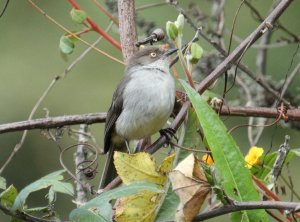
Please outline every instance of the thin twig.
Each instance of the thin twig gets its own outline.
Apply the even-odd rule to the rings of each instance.
[[[152,3],[143,5],[136,8],[136,11],[141,11],[147,9],[149,9],[155,7],[166,5],[169,3],[166,2],[163,2],[159,3]]]
[[[281,91],[281,97],[283,97],[287,90],[289,86],[292,82],[296,75],[299,73],[300,69],[300,61],[291,73],[286,80],[286,81]]]
[[[201,153],[211,153],[211,151],[207,150],[203,150],[190,148],[182,146],[178,144],[171,142],[170,143],[171,145],[177,147],[177,148],[192,152]]]
[[[117,18],[116,18],[103,7],[97,0],[93,0],[93,1],[102,12],[111,19],[111,21],[118,26],[119,26],[119,22]]]

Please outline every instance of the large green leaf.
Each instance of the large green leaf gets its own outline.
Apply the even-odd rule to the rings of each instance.
[[[260,199],[257,191],[253,185],[250,171],[245,166],[244,158],[237,145],[231,135],[227,133],[227,130],[225,126],[211,107],[203,100],[199,94],[184,81],[180,80],[196,112],[205,136],[214,158],[215,165],[221,176],[223,188],[228,196],[233,199],[239,201],[257,201]],[[267,214],[262,210],[255,210],[251,211],[244,211],[243,221],[268,221]]]
[[[112,221],[112,207],[109,202],[114,199],[131,195],[136,193],[142,190],[146,190],[158,193],[164,192],[158,186],[152,183],[146,182],[137,182],[131,184],[127,186],[120,187],[103,193],[96,197],[91,200],[84,205],[72,211],[69,216],[70,221],[75,222],[95,222]]]
[[[13,206],[13,209],[17,209],[22,210],[23,208],[27,198],[31,193],[48,187],[52,187],[52,189],[50,189],[49,198],[50,203],[53,199],[53,192],[60,192],[73,196],[74,193],[73,188],[71,185],[67,186],[65,182],[60,182],[64,179],[62,173],[66,171],[64,170],[61,170],[54,172],[45,176],[34,182],[25,187],[19,194],[16,199]]]

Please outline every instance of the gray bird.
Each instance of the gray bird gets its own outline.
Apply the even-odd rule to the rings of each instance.
[[[129,140],[136,140],[149,137],[159,131],[165,124],[173,111],[175,99],[175,82],[169,70],[169,63],[167,58],[177,50],[173,49],[167,51],[159,47],[152,46],[141,49],[130,58],[126,67],[124,76],[113,95],[112,102],[107,114],[104,136],[104,153],[109,152],[102,176],[100,187],[103,188],[117,176],[113,161],[113,154],[115,150],[127,151]]]

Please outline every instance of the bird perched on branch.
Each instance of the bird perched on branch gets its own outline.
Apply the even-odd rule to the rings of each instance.
[[[174,49],[168,50],[154,46],[150,46],[142,49],[133,55],[127,63],[124,76],[114,93],[111,105],[107,113],[104,136],[104,153],[108,153],[108,157],[104,169],[101,181],[101,188],[107,185],[113,179],[117,176],[115,168],[113,164],[113,154],[115,150],[126,151],[130,140],[136,140],[149,137],[162,129],[173,111],[175,99],[175,82],[169,70],[169,64],[168,57],[178,50]]]

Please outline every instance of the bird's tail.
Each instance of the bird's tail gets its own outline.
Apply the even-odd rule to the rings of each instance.
[[[114,165],[114,158],[113,160],[114,150],[112,149],[108,152],[106,161],[104,167],[104,168],[101,179],[100,184],[100,189],[102,189],[109,184],[112,180],[118,176],[116,169]]]

